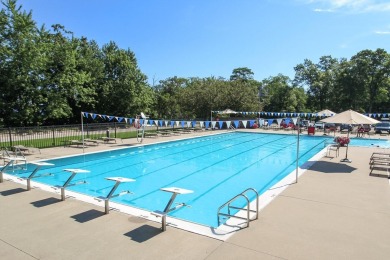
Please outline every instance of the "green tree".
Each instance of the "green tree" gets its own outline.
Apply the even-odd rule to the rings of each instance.
[[[344,111],[349,109],[353,109],[360,112],[365,112],[365,109],[367,97],[368,94],[364,85],[358,83],[357,76],[350,62],[346,59],[342,59],[337,73],[337,78],[336,78],[334,95],[332,96],[333,104],[332,110],[337,111]]]
[[[164,118],[179,118],[183,117],[182,109],[180,105],[180,98],[182,97],[181,93],[186,86],[187,86],[188,80],[184,78],[173,77],[165,80],[161,80],[156,87],[157,95],[158,93],[156,107],[159,117]]]
[[[103,76],[97,89],[98,98],[96,107],[98,111],[106,111],[103,113],[128,116],[134,116],[138,114],[142,111],[147,114],[151,113],[154,100],[154,94],[146,82],[147,78],[140,70],[137,65],[137,62],[133,51],[120,49],[114,42],[110,42],[102,47],[102,59],[104,66]]]
[[[11,125],[20,126],[38,123],[39,119],[39,105],[41,98],[37,89],[40,78],[39,68],[43,66],[41,56],[41,45],[37,28],[35,22],[33,21],[31,12],[27,12],[21,11],[21,6],[18,7],[15,0],[10,0],[3,3],[4,7],[0,13],[0,112],[0,116],[3,120],[5,125]]]
[[[332,106],[332,96],[335,90],[334,85],[336,78],[336,74],[338,63],[337,59],[335,59],[330,56],[322,56],[318,64],[314,64],[311,60],[305,59],[303,64],[298,64],[294,69],[296,73],[294,80],[294,84],[303,87],[307,89],[308,99],[308,107],[314,110],[321,110],[326,109]]]
[[[89,47],[85,40],[81,40],[73,37],[73,34],[60,25],[53,25],[53,33],[46,34],[44,39],[48,45],[45,55],[47,59],[44,76],[41,87],[42,95],[46,97],[46,102],[43,103],[43,110],[44,120],[49,123],[63,123],[78,122],[82,108],[92,109],[95,102],[95,90],[96,84],[95,80],[96,74],[96,70],[86,66],[88,60],[92,61],[91,57],[85,56]],[[97,65],[95,61],[92,65]]]
[[[352,57],[350,61],[354,80],[357,85],[364,86],[366,93],[361,93],[362,95],[367,94],[367,104],[365,108],[367,112],[388,112],[389,105],[389,95],[390,87],[389,83],[390,71],[390,55],[383,49],[378,49],[374,51],[368,50],[363,50]]]
[[[291,81],[289,77],[281,74],[277,76],[268,78],[262,82],[263,90],[266,94],[264,98],[265,111],[278,112],[282,111],[289,112],[304,112],[306,109],[306,97],[305,92],[303,88],[291,85]]]
[[[241,68],[237,68],[233,69],[232,75],[230,76],[230,80],[232,81],[239,80],[246,81],[253,80],[254,72],[253,74],[252,70],[246,67],[239,67]]]

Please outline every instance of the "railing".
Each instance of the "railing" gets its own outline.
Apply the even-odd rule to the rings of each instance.
[[[35,127],[1,128],[0,129],[0,147],[9,148],[18,145],[23,145],[27,147],[44,148],[59,146],[63,145],[71,140],[82,140],[82,127],[81,123],[76,125],[47,126]],[[86,123],[83,125],[84,133],[84,138],[93,139],[97,139],[103,137],[126,138],[137,138],[137,128],[127,123],[111,122],[113,123]],[[145,125],[145,133],[150,131],[152,132],[160,129],[189,128],[187,122],[194,122],[199,125],[201,121],[169,120],[169,125],[162,126],[158,126],[155,124],[150,125],[150,124]],[[227,121],[220,121],[220,129],[229,129]],[[239,128],[250,128],[249,124],[245,127],[240,120]],[[233,121],[231,121],[230,129],[234,129]],[[211,123],[208,128],[209,129],[213,128],[212,127]],[[174,126],[170,123],[175,121]],[[176,124],[178,121],[181,124]],[[203,127],[207,128],[204,124]],[[251,120],[245,120],[249,122]]]
[[[249,224],[251,219],[250,212],[255,213],[255,218],[253,219],[258,219],[259,204],[258,199],[259,195],[257,191],[256,190],[252,188],[248,188],[225,203],[218,208],[217,216],[218,220],[218,227],[220,224],[220,217],[222,216],[226,217],[239,219],[247,221],[246,222],[246,227],[249,227]],[[256,209],[254,210],[250,209],[250,201],[248,197],[245,194],[249,192],[250,191],[251,191],[255,193],[256,197]],[[238,207],[231,205],[234,201],[238,200],[240,198],[244,198],[246,202],[246,207],[245,205],[242,207]],[[231,209],[242,211],[246,211],[246,217],[242,217],[231,213]],[[221,212],[222,209],[227,207],[228,212],[226,213]]]
[[[60,146],[69,140],[82,140],[82,129],[81,124],[77,125],[50,126],[34,127],[4,128],[0,128],[0,147],[12,147],[16,145],[22,145],[30,147],[41,148]],[[119,137],[124,138],[132,137],[132,131],[134,134],[135,129],[128,124],[124,123],[96,123],[92,124],[83,124],[84,132],[84,138],[97,138],[105,136],[110,136],[115,138]]]

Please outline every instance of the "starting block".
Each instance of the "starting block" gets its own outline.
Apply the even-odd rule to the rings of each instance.
[[[105,180],[115,181],[115,184],[111,190],[106,197],[100,196],[96,198],[95,199],[99,201],[104,201],[105,203],[105,214],[108,214],[109,212],[109,200],[112,198],[128,194],[132,194],[132,192],[127,190],[114,195],[114,193],[118,187],[121,183],[132,182],[136,181],[133,179],[121,177],[109,177],[104,179],[107,179]]]
[[[50,173],[46,174],[36,175],[36,174],[40,169],[43,166],[54,166],[54,164],[45,162],[32,162],[30,163],[36,165],[36,169],[26,178],[21,178],[27,180],[27,189],[28,191],[31,190],[31,179],[41,177],[49,176],[53,176],[54,175]]]
[[[82,181],[77,183],[73,183],[73,184],[70,183],[75,176],[76,174],[83,173],[89,173],[90,171],[82,169],[64,169],[63,171],[69,172],[72,173],[70,177],[67,180],[62,186],[58,186],[60,185],[53,187],[56,189],[60,189],[61,191],[61,200],[64,201],[65,199],[65,190],[67,187],[74,186],[80,184],[85,184],[86,182],[87,181]]]
[[[171,208],[172,205],[175,199],[178,194],[187,194],[194,193],[192,192],[194,191],[181,188],[173,187],[170,187],[166,188],[162,188],[159,190],[166,192],[172,193],[171,197],[166,206],[164,210],[164,211],[157,210],[151,213],[153,215],[162,219],[162,226],[161,230],[166,232],[166,217],[168,213],[184,206],[189,206],[184,203],[180,203],[176,206]]]

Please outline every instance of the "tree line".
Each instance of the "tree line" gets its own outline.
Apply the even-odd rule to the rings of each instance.
[[[118,47],[115,42],[110,42],[100,47],[96,42],[83,37],[77,38],[62,25],[56,24],[48,28],[44,26],[38,27],[32,16],[32,12],[24,11],[16,0],[2,1],[3,6],[0,13],[0,126],[25,126],[80,123],[80,112],[84,111],[128,117],[133,117],[141,111],[154,118],[176,119],[209,118],[211,110],[221,110],[228,108],[238,111],[311,112],[328,109],[338,112],[348,109],[364,112],[388,113],[390,105],[390,54],[383,49],[361,51],[349,59],[344,58],[338,59],[328,56],[320,57],[318,64],[308,59],[294,67],[295,75],[293,79],[281,74],[258,81],[254,79],[254,73],[247,67],[235,68],[228,80],[222,77],[190,78],[182,78],[174,76],[160,81],[155,85],[148,84],[146,75],[138,67],[135,54],[129,49],[125,50]]]

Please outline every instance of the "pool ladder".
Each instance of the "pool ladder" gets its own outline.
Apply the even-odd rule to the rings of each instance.
[[[220,217],[222,216],[226,217],[239,219],[247,221],[246,222],[246,227],[249,227],[250,220],[254,220],[258,219],[259,203],[258,199],[259,195],[257,191],[256,190],[252,188],[248,188],[225,203],[218,208],[217,216],[218,220],[218,226],[220,226]],[[256,209],[250,209],[250,201],[247,195],[246,194],[250,191],[251,191],[255,193],[256,197]],[[244,198],[246,201],[246,206],[242,207],[238,207],[231,205],[231,204],[239,198]],[[242,211],[246,211],[246,217],[231,214],[231,209],[239,210]],[[221,212],[222,209],[227,207],[228,213],[225,213]],[[251,212],[256,214],[255,215],[255,219],[251,219]]]

